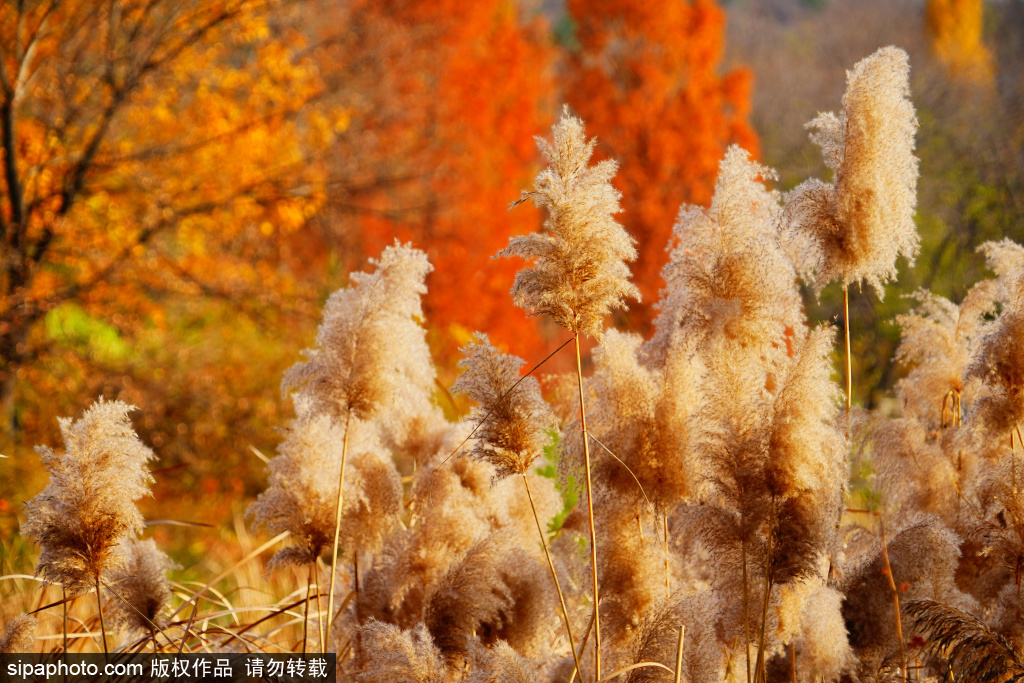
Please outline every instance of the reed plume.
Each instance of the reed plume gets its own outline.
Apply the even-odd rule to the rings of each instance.
[[[555,426],[555,417],[541,397],[538,381],[533,377],[519,378],[523,359],[502,353],[490,344],[486,334],[476,333],[471,344],[461,350],[465,357],[458,363],[462,373],[452,387],[453,393],[466,395],[478,404],[470,413],[468,420],[475,425],[474,442],[469,455],[494,465],[496,476],[525,475],[550,439],[546,432]]]
[[[35,631],[38,625],[38,620],[30,615],[22,615],[10,620],[0,635],[0,654],[30,653],[35,640]]]
[[[387,412],[386,408],[409,393],[409,386],[422,387],[433,382],[434,370],[421,354],[407,351],[423,349],[425,332],[417,320],[422,318],[421,296],[426,290],[423,279],[432,270],[425,253],[397,242],[385,249],[379,260],[370,260],[375,272],[350,274],[351,286],[335,292],[327,301],[317,336],[317,348],[305,351],[308,361],[298,363],[286,372],[282,381],[282,391],[299,390],[309,397],[312,412],[323,412],[344,423],[335,512],[334,534],[328,603],[328,632],[332,621],[338,553],[342,523],[345,475],[352,419],[363,421],[382,415],[394,415],[397,411]]]
[[[834,182],[829,184],[809,179],[786,196],[789,236],[800,242],[799,259],[795,259],[818,292],[833,279],[845,286],[865,281],[882,296],[885,282],[896,278],[896,258],[901,255],[912,261],[919,249],[919,238],[913,220],[919,164],[914,153],[917,119],[909,95],[909,58],[904,50],[892,46],[883,48],[857,63],[848,73],[841,114],[823,113],[806,125],[812,130],[811,139],[821,148],[824,161],[834,172]]]
[[[522,200],[529,198],[548,214],[542,232],[511,238],[507,248],[499,252],[499,256],[523,258],[533,263],[518,272],[511,293],[516,304],[532,315],[546,314],[574,335],[590,535],[593,597],[595,616],[595,666],[597,679],[601,677],[600,595],[598,581],[597,543],[593,511],[593,490],[587,433],[579,334],[584,333],[600,339],[603,331],[603,319],[614,310],[626,308],[625,298],[640,299],[639,290],[629,281],[630,271],[626,263],[637,258],[633,239],[612,216],[621,211],[619,204],[620,195],[610,183],[617,169],[617,162],[608,160],[589,166],[597,139],[586,140],[582,121],[570,115],[566,105],[560,120],[553,126],[553,142],[537,138],[538,146],[550,164],[536,177],[534,192],[524,192]]]
[[[268,467],[270,471],[268,486],[248,508],[247,515],[254,517],[256,524],[273,534],[287,530],[298,543],[280,550],[272,557],[267,567],[268,574],[280,566],[312,564],[332,542],[334,530],[334,510],[337,494],[336,488],[324,473],[335,471],[339,465],[340,455],[338,445],[343,435],[342,429],[330,415],[313,413],[311,401],[299,394],[295,400],[297,416],[291,423],[286,438],[278,447],[278,455],[270,460]]]
[[[977,610],[977,602],[960,590],[956,583],[956,573],[961,553],[961,539],[933,516],[904,521],[887,542],[890,572],[885,571],[885,562],[876,540],[864,547],[864,551],[851,559],[845,578],[839,587],[845,594],[843,613],[849,633],[850,643],[859,661],[857,676],[869,676],[900,652],[901,645],[893,614],[893,601],[888,587],[890,577],[900,596],[901,603],[917,599],[931,599],[954,605],[966,611]],[[899,661],[895,664],[902,668],[903,662]]]
[[[986,320],[995,310],[995,281],[987,280],[972,287],[959,305],[922,289],[913,295],[918,304],[912,311],[896,318],[901,331],[900,342],[894,359],[909,369],[907,376],[896,383],[896,392],[904,407],[904,414],[920,420],[926,425],[944,427],[962,419],[964,406],[967,372],[978,342],[983,333]]]
[[[488,647],[503,639],[520,654],[536,656],[546,654],[546,619],[554,605],[551,590],[545,590],[544,569],[539,560],[515,545],[513,538],[508,532],[496,532],[479,542],[445,576],[427,602],[424,619],[435,643],[451,668],[459,669],[468,658],[472,642]]]
[[[1019,341],[1024,333],[1024,269],[1019,269],[1004,278],[1000,277],[1000,300],[1002,310],[997,318],[985,327],[967,371],[967,378],[977,378],[983,382],[986,392],[976,400],[976,409],[979,416],[991,433],[1012,438],[1012,434],[1024,417],[1024,355],[1021,351]]]
[[[535,520],[529,506],[517,492],[520,483],[511,478],[495,480],[495,469],[489,463],[469,458],[457,458],[444,468],[435,469],[436,463],[459,444],[466,432],[457,432],[453,442],[415,476],[408,502],[411,514],[406,524],[395,529],[365,574],[356,600],[360,614],[408,628],[423,620],[427,603],[443,579],[471,548],[496,531],[506,531],[514,537],[514,546],[525,549],[535,549],[537,534]],[[560,501],[551,481],[530,472],[528,476],[542,524],[546,524],[560,507]]]
[[[710,340],[723,339],[741,349],[760,348],[767,343],[786,351],[786,340],[801,323],[802,305],[794,282],[796,275],[792,263],[780,244],[776,226],[779,220],[778,193],[767,189],[764,183],[776,177],[774,171],[752,161],[747,151],[735,145],[729,148],[720,164],[711,206],[707,208],[684,206],[674,227],[675,243],[669,262],[662,271],[666,286],[660,301],[661,312],[655,322],[655,336],[648,345],[648,353],[657,358],[665,358],[675,338],[678,345],[680,336],[705,350]]]
[[[553,680],[543,675],[543,668],[536,663],[522,656],[506,642],[500,640],[492,647],[475,647],[472,654],[471,675],[466,679],[466,683],[535,683],[542,680]]]
[[[70,595],[91,588],[96,589],[104,651],[106,643],[100,588],[101,573],[117,561],[116,550],[122,542],[143,532],[143,518],[134,502],[148,494],[151,477],[146,466],[156,455],[138,439],[127,416],[135,407],[119,401],[108,402],[100,398],[76,421],[65,417],[58,421],[65,446],[63,455],[41,446],[36,448],[51,478],[47,487],[26,504],[26,521],[21,532],[40,545],[42,550],[35,572],[49,583],[60,584]]]
[[[421,624],[413,629],[403,630],[396,626],[371,620],[360,629],[360,640],[370,665],[354,675],[354,679],[362,683],[392,683],[399,681],[406,683],[448,683],[448,674],[440,653],[425,626]]]
[[[932,654],[948,661],[948,665],[958,681],[968,681],[980,683],[999,683],[1024,679],[1024,657],[1004,638],[991,630],[981,621],[968,613],[934,600],[923,599],[908,602],[904,609],[913,621],[915,629],[927,638],[925,647]]]
[[[418,386],[433,383],[432,368],[424,367],[419,354],[405,353],[406,348],[422,343],[425,332],[418,320],[422,318],[421,297],[426,291],[424,279],[432,269],[424,252],[397,243],[385,249],[379,260],[369,260],[374,269],[371,273],[355,272],[350,275],[350,286],[334,292],[326,302],[316,339],[316,348],[304,351],[307,360],[296,364],[285,373],[282,383],[282,391],[298,390],[308,397],[311,412],[328,414],[344,422],[350,416],[360,420],[370,419],[388,407],[409,383]]]
[[[494,465],[497,478],[517,474],[522,477],[536,525],[559,600],[570,647],[578,674],[582,678],[568,611],[548,545],[537,511],[527,474],[548,440],[546,432],[555,425],[555,418],[541,397],[538,381],[534,377],[519,378],[522,359],[501,353],[490,344],[486,335],[477,333],[472,344],[461,350],[466,357],[458,364],[464,371],[453,386],[453,392],[466,394],[479,404],[468,417],[475,424],[477,439],[469,455]]]
[[[119,547],[120,561],[105,573],[106,586],[108,590],[107,610],[114,625],[133,635],[148,634],[155,641],[155,631],[163,625],[160,614],[170,605],[171,592],[167,572],[178,567],[166,554],[159,549],[153,539],[143,540],[130,539]]]
[[[849,305],[848,289],[851,284],[867,282],[883,297],[884,283],[895,278],[897,257],[902,255],[912,263],[919,249],[919,238],[913,220],[919,164],[914,153],[917,119],[909,95],[909,58],[904,50],[889,46],[858,62],[848,74],[841,115],[823,113],[806,125],[814,131],[810,138],[820,146],[826,165],[834,171],[834,183],[828,184],[816,179],[808,180],[786,195],[785,230],[795,263],[819,293],[831,280],[839,280],[843,287],[847,369],[847,413],[849,417],[852,399]]]
[[[586,140],[583,121],[569,114],[567,105],[554,127],[552,143],[537,137],[537,145],[550,165],[536,177],[534,191],[523,193],[523,200],[529,198],[547,214],[542,232],[510,238],[508,247],[497,256],[523,258],[533,263],[518,272],[512,290],[515,303],[532,315],[547,314],[558,324],[576,335],[581,333],[600,338],[605,317],[615,310],[626,308],[626,298],[639,299],[639,290],[629,281],[630,271],[626,263],[637,258],[634,240],[612,216],[621,211],[619,204],[620,194],[610,183],[618,168],[616,161],[607,160],[589,166],[597,139]]]

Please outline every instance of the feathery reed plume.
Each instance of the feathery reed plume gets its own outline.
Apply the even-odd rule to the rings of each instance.
[[[810,138],[821,147],[825,162],[834,172],[834,183],[828,184],[816,179],[808,180],[786,195],[786,218],[793,256],[818,293],[832,280],[839,280],[843,286],[847,368],[847,412],[849,416],[852,390],[850,367],[848,295],[849,284],[868,282],[882,297],[885,282],[896,278],[896,258],[902,254],[912,262],[919,249],[919,238],[913,220],[919,164],[914,153],[917,119],[909,95],[909,60],[905,51],[891,46],[883,48],[857,63],[848,74],[842,114],[823,113],[806,125],[814,130]]]
[[[1019,599],[1024,597],[1024,491],[1017,480],[1020,468],[1015,454],[1009,451],[998,462],[988,466],[977,487],[979,505],[971,530],[972,540],[978,541],[981,547],[980,554],[1007,572],[1006,579],[1011,582]]]
[[[370,260],[376,268],[373,273],[351,273],[352,286],[337,291],[327,300],[318,332],[316,349],[306,351],[307,361],[298,363],[284,374],[282,390],[297,389],[309,396],[312,412],[324,412],[344,423],[338,485],[328,607],[328,632],[332,623],[338,551],[342,522],[345,474],[352,420],[369,420],[402,395],[406,385],[422,386],[433,381],[433,369],[420,353],[406,353],[407,347],[422,347],[425,331],[416,320],[422,317],[421,296],[426,290],[424,279],[432,269],[424,252],[397,243],[384,250],[379,260]]]
[[[35,631],[39,621],[31,615],[21,615],[11,620],[0,635],[0,654],[30,653],[35,640]]]
[[[989,279],[972,287],[959,305],[922,289],[911,296],[919,303],[911,312],[895,318],[901,329],[901,339],[895,355],[896,361],[910,368],[906,377],[897,382],[896,391],[904,406],[904,414],[911,415],[929,426],[936,424],[943,428],[962,419],[966,374],[978,340],[983,332],[986,317],[995,311],[995,283]]]
[[[896,258],[901,255],[912,261],[919,249],[919,238],[913,220],[919,164],[914,153],[917,119],[909,95],[909,58],[904,50],[887,46],[857,63],[848,74],[842,114],[822,113],[806,125],[814,131],[810,138],[821,147],[824,161],[836,176],[832,185],[814,179],[804,182],[785,197],[792,238],[804,233],[800,260],[818,292],[830,281],[838,279],[844,286],[866,281],[882,296],[885,282],[896,278]]]
[[[410,630],[403,630],[397,626],[372,619],[359,630],[361,646],[366,654],[368,667],[354,675],[355,680],[361,683],[392,683],[399,681],[406,683],[448,683],[447,672],[439,650],[434,644],[426,627],[422,623]]]
[[[494,480],[494,469],[489,463],[469,458],[457,458],[443,469],[435,469],[431,462],[415,476],[409,503],[411,514],[408,525],[397,528],[364,576],[356,600],[357,609],[362,618],[371,617],[408,628],[423,620],[427,602],[448,572],[462,561],[468,551],[493,532],[505,529],[514,536],[516,546],[525,549],[536,549],[536,524],[531,509],[522,496],[515,494],[519,483],[512,478]],[[560,502],[552,482],[531,472],[528,476],[542,524],[546,524],[560,508]],[[446,456],[466,435],[456,431],[452,443],[445,446],[437,459]]]
[[[810,586],[810,590],[800,602],[791,654],[799,663],[799,680],[808,682],[819,681],[835,681],[855,663],[856,659],[850,646],[842,612],[843,595],[833,588],[819,584]],[[786,669],[791,669],[791,663],[787,663]]]
[[[545,679],[540,668],[537,664],[522,656],[505,641],[499,641],[492,647],[475,646],[471,654],[472,663],[471,668],[473,673],[466,679],[466,683],[534,683]]]
[[[975,355],[967,371],[967,378],[979,378],[984,384],[987,391],[975,401],[977,414],[992,433],[1007,436],[1012,440],[1012,433],[1024,418],[1024,356],[1019,341],[1024,333],[1024,269],[1019,269],[1001,285],[1000,297],[1003,308],[999,316],[985,327],[985,332],[978,342]]]
[[[116,560],[115,551],[123,541],[142,532],[143,519],[134,502],[148,494],[152,479],[145,466],[156,455],[137,438],[127,414],[136,408],[120,401],[106,402],[101,398],[76,421],[66,417],[58,420],[65,447],[63,455],[41,446],[36,449],[50,475],[49,485],[26,505],[27,520],[21,532],[43,548],[35,572],[48,582],[58,584],[73,594],[92,587],[96,589],[104,651],[106,642],[99,577]]]
[[[520,653],[541,654],[539,636],[546,639],[546,617],[552,607],[550,591],[544,589],[541,577],[544,571],[539,561],[514,545],[513,536],[507,532],[495,532],[476,545],[448,572],[427,603],[424,619],[435,643],[450,666],[457,669],[465,662],[474,639],[482,645],[492,645],[498,640],[505,640]]]
[[[721,606],[711,591],[701,590],[684,597],[678,592],[638,617],[635,640],[625,654],[624,664],[630,666],[645,663],[658,663],[666,668],[645,666],[628,671],[625,676],[626,683],[670,683],[675,680],[690,683],[716,683],[726,680],[724,650],[715,631],[716,618]],[[681,629],[685,631],[685,641],[680,640]]]
[[[480,404],[473,408],[468,418],[476,427],[474,443],[470,455],[494,465],[497,478],[514,474],[525,475],[549,440],[546,431],[555,426],[555,418],[541,397],[538,381],[530,376],[512,388],[520,378],[520,370],[524,360],[501,352],[490,344],[487,335],[476,332],[472,342],[461,350],[465,357],[459,363],[462,373],[452,387],[452,393],[463,394]]]
[[[178,566],[157,547],[153,539],[144,540],[130,539],[119,547],[120,560],[117,565],[107,570],[105,576],[108,592],[116,594],[108,597],[107,608],[114,625],[133,635],[141,633],[149,634],[156,648],[155,630],[163,625],[159,614],[169,605],[171,596],[170,585],[166,573]]]
[[[594,458],[595,478],[629,501],[648,500],[660,515],[688,497],[694,487],[694,464],[690,460],[691,417],[698,411],[700,397],[697,392],[699,368],[694,356],[683,352],[671,354],[663,363],[655,366],[642,363],[644,353],[639,336],[608,330],[594,354],[595,372],[586,385],[596,399],[591,415],[595,427],[587,432],[601,444]],[[569,424],[562,451],[574,462],[581,460],[582,447],[580,435]]]
[[[943,447],[945,442],[935,438],[936,432],[928,429],[926,423],[914,418],[887,419],[874,415],[863,425],[857,424],[856,430],[866,429],[873,447],[873,460],[876,489],[889,512],[902,515],[920,513],[936,515],[953,528],[960,508],[957,493],[963,491],[960,474],[964,468],[963,458],[958,464],[956,456],[949,457]],[[930,412],[934,426],[938,426],[939,403],[933,401]]]
[[[523,200],[529,198],[548,213],[543,232],[510,238],[509,246],[497,255],[523,258],[534,263],[517,273],[512,292],[516,304],[534,315],[548,314],[558,324],[574,334],[586,334],[599,338],[603,330],[603,319],[614,310],[625,308],[626,297],[639,300],[639,290],[629,280],[630,272],[626,262],[637,258],[633,239],[612,216],[621,211],[619,204],[620,193],[610,183],[617,170],[617,163],[608,159],[593,166],[588,165],[597,139],[586,140],[583,121],[569,114],[567,105],[554,127],[552,143],[537,137],[538,146],[551,165],[536,177],[534,192],[523,192]]]
[[[268,486],[248,508],[247,515],[273,535],[287,530],[298,543],[280,550],[272,557],[267,567],[268,574],[281,566],[312,564],[332,542],[334,530],[334,508],[337,492],[329,477],[323,474],[337,470],[339,457],[338,446],[343,434],[336,421],[326,413],[314,413],[309,399],[299,393],[295,401],[297,417],[292,421],[285,440],[278,446],[278,455],[270,460],[268,467],[270,471]]]
[[[727,151],[720,165],[711,207],[683,206],[674,227],[676,242],[669,262],[662,271],[666,286],[660,302],[661,311],[655,322],[655,334],[649,345],[649,353],[656,358],[664,358],[672,344],[679,336],[702,348],[712,339],[725,339],[741,348],[757,348],[769,343],[786,350],[786,340],[802,322],[801,300],[794,283],[796,274],[792,264],[780,245],[775,227],[778,221],[778,193],[767,189],[763,182],[775,178],[775,172],[752,161],[747,151],[733,144]]]
[[[548,440],[546,430],[555,425],[555,418],[541,397],[538,381],[532,376],[519,381],[520,369],[524,362],[519,358],[502,353],[490,344],[486,335],[477,332],[471,345],[462,349],[465,358],[458,363],[463,372],[452,388],[453,392],[466,394],[479,404],[468,417],[476,426],[477,440],[469,454],[492,464],[498,477],[517,474],[522,476],[540,538],[559,600],[566,630],[578,675],[582,678],[568,612],[557,574],[537,512],[527,473]]]
[[[980,683],[999,683],[1024,679],[1024,658],[1005,638],[989,629],[982,621],[960,610],[933,600],[923,599],[908,602],[904,609],[913,621],[915,629],[927,638],[926,650],[933,655],[947,660],[956,680]]]
[[[925,517],[896,530],[888,541],[887,548],[890,570],[886,572],[885,563],[876,538],[861,555],[853,560],[841,587],[846,597],[843,606],[843,614],[849,633],[850,643],[859,661],[858,676],[865,676],[879,669],[884,661],[900,653],[899,633],[893,615],[894,606],[889,581],[898,589],[901,603],[911,600],[929,598],[970,610],[977,608],[977,603],[958,589],[955,578],[960,556],[961,539],[935,518]],[[903,668],[901,660],[896,666]]]
[[[596,534],[594,529],[593,496],[579,340],[580,333],[600,338],[603,330],[603,320],[612,310],[624,308],[626,297],[640,299],[639,290],[629,281],[630,271],[626,263],[637,258],[633,239],[612,216],[620,211],[619,195],[610,182],[617,169],[616,161],[608,160],[588,166],[597,139],[586,140],[582,120],[570,116],[567,105],[554,127],[552,144],[538,137],[538,146],[551,165],[537,176],[534,191],[522,194],[547,212],[543,232],[511,238],[508,246],[498,256],[523,258],[534,263],[518,272],[512,290],[515,303],[533,315],[548,314],[558,324],[574,334],[590,530],[592,577],[595,618],[595,666],[597,679],[601,678],[601,646]]]
[[[405,353],[406,347],[422,342],[425,332],[417,320],[422,317],[421,296],[427,291],[423,281],[432,268],[423,251],[397,243],[385,249],[379,260],[369,259],[375,269],[372,273],[355,272],[350,274],[351,285],[333,293],[326,302],[316,340],[317,348],[304,351],[307,360],[296,364],[286,372],[282,381],[282,391],[300,390],[307,396],[313,413],[326,413],[343,420],[350,416],[365,421],[387,407],[407,383],[421,385],[433,382],[432,368],[424,368],[418,355]]]

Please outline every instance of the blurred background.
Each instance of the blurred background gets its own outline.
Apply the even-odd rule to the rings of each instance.
[[[439,396],[454,379],[459,347],[478,329],[532,365],[564,341],[564,333],[524,316],[507,295],[519,262],[490,259],[513,236],[538,229],[542,216],[528,204],[506,210],[542,167],[533,136],[546,136],[564,102],[599,139],[597,156],[619,160],[624,225],[637,239],[640,257],[633,270],[645,301],[612,322],[644,334],[650,327],[673,223],[681,203],[708,204],[718,164],[728,144],[739,143],[779,173],[778,189],[786,191],[810,176],[830,177],[803,126],[819,112],[840,109],[846,70],[881,46],[896,44],[911,54],[913,100],[918,111],[920,257],[880,299],[871,290],[851,294],[856,404],[891,408],[897,316],[913,304],[904,297],[922,286],[956,300],[985,273],[974,247],[993,238],[1024,239],[1024,0],[1002,0],[144,0],[28,0],[0,3],[0,229],[0,454],[0,574],[35,556],[16,539],[22,505],[46,484],[34,445],[60,446],[56,418],[79,415],[98,395],[134,403],[136,430],[158,455],[153,498],[141,504],[149,519],[182,519],[214,525],[212,530],[162,525],[155,531],[186,566],[209,550],[266,483],[263,456],[272,456],[292,407],[279,388],[281,374],[313,343],[321,304],[396,237],[427,250],[435,267],[425,302],[426,325],[439,370]],[[835,284],[806,303],[813,320],[836,319],[842,301]],[[567,354],[545,367],[555,373],[573,361]]]

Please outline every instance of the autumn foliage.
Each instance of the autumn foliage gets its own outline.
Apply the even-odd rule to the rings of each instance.
[[[666,250],[680,203],[709,204],[719,163],[727,146],[734,142],[757,154],[757,138],[747,122],[750,75],[742,69],[721,73],[725,15],[713,0],[630,2],[626,0],[569,0],[569,12],[576,25],[575,37],[579,44],[569,70],[567,98],[599,140],[599,152],[620,162],[622,168],[616,186],[623,192],[623,223],[636,240],[639,258],[634,270],[644,302],[653,302],[663,284],[660,273],[668,259]],[[644,328],[654,317],[648,304],[632,309],[631,320]]]
[[[938,58],[954,75],[971,81],[988,82],[993,78],[992,55],[984,44],[983,35],[984,0],[929,0],[926,9],[926,22],[932,50]]]
[[[413,181],[374,194],[367,200],[372,210],[360,218],[366,252],[374,253],[397,237],[424,245],[436,268],[429,279],[425,310],[436,330],[435,347],[447,366],[454,367],[458,347],[468,342],[474,329],[488,329],[499,345],[520,344],[529,358],[537,356],[545,346],[535,321],[523,319],[507,297],[517,264],[490,260],[492,255],[506,244],[509,236],[526,233],[539,221],[536,213],[527,210],[508,213],[504,210],[517,194],[509,191],[508,178],[515,178],[523,186],[530,179],[536,153],[531,137],[549,122],[553,92],[552,66],[555,55],[541,18],[524,16],[514,3],[492,0],[471,3],[404,0],[366,5],[359,13],[360,21],[398,33],[404,40],[392,46],[403,63],[400,73],[390,75],[388,111],[401,111],[401,118],[387,120],[379,134],[386,141],[381,152],[391,155],[396,149],[407,156],[405,172]]]

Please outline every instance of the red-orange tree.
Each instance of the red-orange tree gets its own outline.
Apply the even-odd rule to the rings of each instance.
[[[615,184],[623,193],[621,220],[638,242],[639,259],[634,266],[634,277],[646,304],[632,307],[631,322],[642,327],[651,321],[651,305],[662,285],[660,271],[667,259],[666,247],[681,203],[709,203],[718,165],[728,144],[735,142],[757,155],[757,138],[747,122],[750,75],[743,69],[721,74],[725,16],[713,0],[649,0],[641,3],[628,0],[568,0],[568,10],[575,28],[573,38],[578,45],[567,73],[568,102],[587,123],[589,133],[598,136],[600,152],[621,162]]]
[[[554,55],[543,21],[522,16],[515,3],[499,0],[466,3],[453,0],[396,0],[364,3],[350,15],[351,24],[363,30],[362,57],[349,52],[342,57],[376,75],[375,94],[364,89],[352,124],[374,133],[375,147],[366,138],[354,153],[381,161],[366,171],[366,185],[377,189],[354,199],[364,237],[364,251],[373,255],[394,238],[409,239],[427,251],[436,270],[428,277],[425,311],[442,364],[452,367],[459,346],[468,342],[474,329],[488,332],[494,342],[530,359],[542,353],[545,343],[535,320],[528,320],[512,305],[509,291],[519,264],[490,259],[514,235],[534,230],[538,216],[532,209],[505,210],[537,171],[533,137],[551,125],[552,99],[551,65]]]

